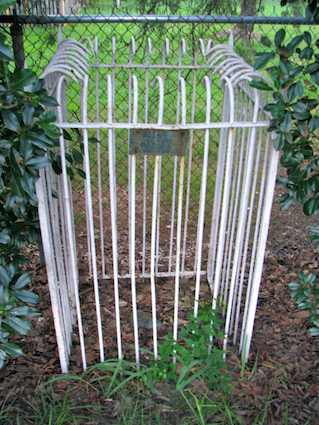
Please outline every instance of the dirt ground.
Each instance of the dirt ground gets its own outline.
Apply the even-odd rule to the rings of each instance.
[[[263,409],[265,402],[269,404],[268,425],[282,424],[283,409],[288,409],[290,423],[315,425],[319,424],[319,339],[311,338],[307,333],[307,317],[305,313],[297,310],[291,299],[288,288],[288,283],[295,279],[299,270],[318,270],[318,260],[307,237],[307,227],[311,223],[297,206],[285,212],[280,210],[277,195],[272,214],[272,219],[257,313],[250,365],[255,371],[245,371],[249,379],[239,380],[234,389],[233,402],[246,423],[251,424],[250,419]],[[37,252],[32,253],[34,265],[34,289],[40,296],[40,305],[41,317],[36,319],[31,333],[21,341],[26,355],[9,363],[7,367],[0,372],[0,400],[16,400],[30,395],[30,391],[49,376],[59,373],[59,365],[49,298],[45,269],[39,266]],[[240,373],[239,360],[234,356],[230,356],[229,361],[235,377]],[[76,352],[72,358],[72,371],[80,371],[79,356]],[[114,325],[114,316],[111,305],[106,304],[105,309],[110,321],[110,326]],[[123,337],[133,344],[132,333],[128,322]],[[117,342],[109,338],[107,355],[113,354]],[[97,360],[98,349],[94,345],[89,361]],[[149,303],[147,296],[142,294],[140,301],[146,310]],[[170,326],[164,314],[159,318],[164,326]],[[167,284],[163,282],[164,293],[169,290]],[[108,299],[109,287],[102,296]],[[93,309],[88,308],[87,314],[93,314]],[[167,305],[166,310],[170,311],[172,305]],[[123,317],[127,307],[123,305]],[[82,297],[86,296],[84,287]],[[96,339],[90,342],[96,345]]]

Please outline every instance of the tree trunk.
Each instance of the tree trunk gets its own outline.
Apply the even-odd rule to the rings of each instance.
[[[257,0],[241,0],[241,16],[255,16],[257,11]],[[239,26],[242,34],[245,39],[249,39],[253,31],[253,24],[244,24]]]

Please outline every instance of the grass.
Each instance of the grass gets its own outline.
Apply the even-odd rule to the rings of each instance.
[[[277,399],[270,393],[259,401],[259,408],[252,412],[250,407],[241,404],[231,390],[209,388],[204,380],[198,379],[182,390],[177,389],[173,382],[164,381],[151,383],[146,376],[145,369],[137,370],[133,364],[125,361],[125,367],[117,361],[111,360],[92,367],[81,375],[62,375],[56,376],[39,385],[35,390],[29,389],[27,398],[0,404],[0,425],[7,425],[126,425],[243,425],[248,423],[252,425],[267,425],[272,414],[272,405]],[[287,402],[285,403],[281,416],[276,418],[283,425],[291,424]],[[244,384],[251,375],[247,370],[247,376],[240,379]],[[249,411],[249,422],[242,411]],[[233,388],[237,385],[236,378],[232,379]]]
[[[168,384],[164,382],[155,384],[153,388],[145,380],[144,371],[133,371],[133,365],[126,365],[131,374],[128,379],[124,379],[122,373],[118,373],[119,365],[111,361],[101,364],[85,373],[81,380],[74,380],[73,376],[56,377],[38,387],[31,400],[20,400],[15,404],[1,408],[0,424],[4,424],[61,425],[99,424],[106,423],[111,425],[174,424],[190,425],[197,424],[242,424],[226,398],[222,391],[216,392],[209,391],[203,382],[198,382],[192,387],[182,390],[177,390],[172,383]]]

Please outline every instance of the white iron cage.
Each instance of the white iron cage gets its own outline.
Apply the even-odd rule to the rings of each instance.
[[[126,52],[118,52],[116,38],[111,39],[109,46],[99,45],[98,37],[85,44],[69,39],[62,41],[43,75],[49,93],[57,98],[57,124],[60,129],[60,151],[62,174],[56,175],[51,167],[42,171],[37,186],[40,223],[57,341],[62,371],[68,372],[73,348],[79,347],[83,368],[95,361],[103,361],[117,352],[118,358],[135,357],[136,363],[140,364],[142,348],[151,348],[156,360],[158,356],[158,344],[163,334],[170,332],[176,341],[189,312],[197,316],[201,302],[210,304],[213,309],[219,308],[224,319],[224,349],[226,354],[229,343],[238,350],[246,361],[249,354],[263,266],[277,170],[278,154],[273,147],[268,119],[264,111],[261,93],[249,84],[253,77],[262,77],[235,52],[231,37],[229,44],[215,45],[209,40],[195,40],[190,47],[182,37],[180,41],[165,39],[162,47],[148,37],[142,46],[131,37]],[[65,133],[76,132],[83,150],[83,169],[86,178],[70,178],[68,160],[70,141]],[[179,43],[178,55],[171,55],[170,43]],[[70,106],[70,97],[78,103],[80,110],[74,111]],[[145,312],[150,318],[145,326]],[[88,106],[93,99],[94,108]]]

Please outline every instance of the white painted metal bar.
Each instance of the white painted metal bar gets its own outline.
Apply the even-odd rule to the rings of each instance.
[[[246,362],[248,358],[252,336],[257,303],[260,283],[261,281],[263,264],[267,240],[272,205],[272,201],[274,193],[277,171],[279,156],[279,152],[275,150],[272,145],[270,149],[269,166],[263,207],[260,225],[260,232],[258,240],[256,260],[255,264],[251,290],[251,294],[246,322],[244,328],[244,332],[242,353],[243,361]]]
[[[113,274],[114,294],[115,306],[116,326],[118,353],[118,357],[120,360],[123,356],[122,351],[121,329],[120,316],[119,295],[118,272],[118,243],[117,220],[117,205],[116,182],[115,180],[116,172],[115,136],[115,131],[109,128],[108,135],[108,150],[109,172],[110,209],[111,215],[112,246],[113,264]],[[107,79],[108,109],[108,120],[111,124],[113,120],[114,102],[114,91],[112,83],[112,76],[108,74]]]
[[[131,166],[132,168],[132,157],[128,152],[128,226],[129,246],[131,246],[131,242],[130,237],[131,237],[131,233],[129,229],[131,221],[131,191],[132,185],[130,180],[132,175]],[[132,91],[133,87],[132,78],[132,71],[131,67],[128,71],[128,123],[132,123]],[[133,35],[130,40],[129,63],[132,63],[136,52],[136,43]],[[128,140],[127,142],[127,148],[129,145]]]
[[[255,149],[256,133],[256,129],[253,128],[250,135],[247,156],[247,162],[241,195],[241,203],[239,212],[237,232],[235,242],[233,258],[232,271],[229,291],[227,311],[225,325],[224,343],[223,348],[226,353],[232,310],[233,298],[238,277],[239,261],[240,261],[241,249],[245,232],[245,228],[247,221],[247,210],[253,170],[253,161]],[[255,90],[255,99],[253,117],[253,122],[257,121],[259,109],[259,94]]]
[[[158,189],[160,172],[159,168],[160,162],[160,156],[156,155],[155,158],[154,172],[153,193],[152,215],[151,234],[151,256],[150,273],[151,287],[152,309],[152,316],[153,338],[153,346],[154,358],[157,359],[158,357],[157,324],[156,313],[156,296],[155,275],[155,271],[156,241],[157,225],[158,193]],[[158,121],[158,125],[163,123],[164,109],[164,82],[161,76],[157,76],[156,79],[158,83],[159,91]]]
[[[152,69],[156,69],[175,70],[180,68],[181,67],[177,64],[153,64],[153,63],[148,66],[146,64],[136,63],[127,64],[129,63],[123,63],[121,64],[118,63],[114,64],[108,64],[92,65],[92,67],[106,68],[133,69],[143,69],[147,68]],[[205,64],[203,65],[192,65],[184,64],[183,66],[182,64],[182,69],[189,70],[209,70],[210,66]]]
[[[262,135],[261,132],[258,136],[258,142],[257,144],[255,161],[253,179],[251,190],[250,199],[250,204],[248,210],[248,216],[246,228],[246,233],[243,252],[242,255],[240,277],[239,281],[235,289],[235,293],[233,305],[232,310],[232,315],[230,325],[230,333],[232,333],[233,326],[234,328],[233,344],[235,344],[237,339],[238,326],[241,308],[241,304],[243,288],[245,273],[247,262],[248,248],[250,236],[250,230],[252,222],[254,208],[254,202],[256,193],[259,165],[260,167],[260,159],[262,139]]]
[[[191,177],[192,169],[192,158],[194,139],[194,132],[192,128],[190,131],[190,141],[188,155],[187,175],[186,194],[185,210],[184,223],[183,236],[182,259],[181,270],[184,271],[185,269],[186,249],[187,239],[188,222],[189,218],[190,198]],[[191,122],[195,122],[196,99],[197,79],[196,73],[193,69],[192,74],[192,94],[191,117]],[[196,51],[194,51],[192,61],[195,66],[197,62]]]
[[[67,373],[69,364],[68,351],[63,338],[63,329],[62,318],[60,312],[57,290],[57,286],[55,262],[52,253],[52,234],[50,230],[49,213],[47,205],[47,199],[46,195],[47,191],[44,186],[45,182],[45,170],[40,170],[40,177],[36,184],[36,188],[39,210],[39,219],[42,237],[43,239],[43,248],[46,261],[46,267],[48,280],[48,284],[50,293],[51,305],[54,323],[59,355],[61,369],[63,373]]]
[[[133,321],[134,333],[135,353],[136,363],[139,367],[140,362],[139,349],[138,322],[137,309],[136,287],[135,264],[135,233],[136,211],[136,156],[134,153],[131,157],[131,188],[130,192],[131,196],[130,202],[131,208],[131,214],[130,216],[131,220],[129,224],[130,240],[130,267],[131,281],[132,299]],[[138,120],[138,82],[137,78],[134,74],[132,77],[133,89],[133,114],[132,119],[135,124]]]
[[[199,206],[198,221],[197,230],[196,253],[196,257],[197,261],[196,266],[195,299],[194,302],[194,316],[197,317],[198,313],[199,302],[200,288],[200,277],[202,257],[203,233],[204,229],[205,213],[206,193],[208,166],[209,142],[209,130],[206,130],[204,137],[204,152],[202,168],[201,185]],[[204,76],[204,81],[206,93],[206,122],[210,122],[211,110],[211,82],[208,76]]]
[[[148,165],[148,160],[147,155],[144,155],[143,162],[143,227],[142,256],[142,274],[145,274],[146,270],[146,241],[147,219],[147,187]],[[148,124],[149,116],[149,68],[146,68],[144,76],[145,80],[145,99],[144,122]],[[151,60],[152,48],[152,42],[149,37],[147,41],[146,60],[146,64],[150,65]]]
[[[161,214],[160,216],[161,202],[161,193],[162,171],[162,156],[160,156],[159,161],[159,172],[158,191],[158,195],[157,200],[158,204],[157,211],[157,219],[156,242],[156,259],[155,263],[156,271],[156,276],[157,274],[159,269],[160,249],[160,222]],[[170,53],[170,46],[169,39],[165,37],[164,41],[162,57],[162,63],[165,64],[167,60]],[[162,119],[162,123],[163,123],[164,117],[163,115]]]
[[[76,257],[73,242],[70,245],[70,260],[72,279],[72,284],[74,288],[78,328],[81,351],[82,363],[83,369],[85,370],[87,366],[83,331],[81,310],[79,292],[77,265]],[[66,227],[69,241],[73,241],[73,234],[72,236],[73,229],[71,208],[68,177],[65,155],[65,149],[63,132],[61,132],[59,140],[60,148],[61,162],[63,185],[64,192],[63,193],[64,201],[66,209]],[[57,86],[57,98],[58,104],[61,105],[62,85],[64,81],[63,75],[59,80]],[[62,111],[61,106],[57,107],[57,117],[59,123],[62,119]]]
[[[175,277],[174,309],[173,328],[173,338],[175,342],[177,341],[178,327],[179,294],[180,272],[181,248],[182,224],[183,195],[184,185],[184,178],[185,158],[183,155],[179,160],[179,179],[177,215],[176,245],[176,254]],[[186,83],[184,78],[180,76],[178,82],[180,86],[181,115],[181,121],[186,123]],[[174,354],[174,362],[177,360]]]
[[[84,155],[85,183],[85,187],[87,206],[87,212],[89,231],[92,266],[92,270],[94,290],[96,314],[100,356],[100,360],[104,362],[104,350],[102,326],[100,303],[97,268],[96,250],[95,241],[94,223],[93,212],[92,195],[91,184],[90,165],[88,141],[88,133],[85,128],[82,135],[83,139]],[[83,81],[83,89],[81,103],[82,101],[82,121],[86,124],[87,118],[87,107],[88,85],[88,77],[85,77]]]
[[[178,158],[176,155],[174,158],[173,185],[172,192],[171,216],[170,233],[169,259],[168,270],[171,273],[172,266],[173,244],[174,237],[175,219],[176,198],[177,172]],[[181,77],[181,69],[179,69],[177,79],[178,83],[177,92],[177,96],[176,119],[176,124],[178,124],[180,120],[180,115],[181,93],[180,86],[179,82]],[[186,51],[186,43],[183,38],[180,43],[179,52],[179,65],[182,65],[183,56],[185,55]]]
[[[230,128],[228,133],[225,164],[224,185],[222,200],[219,229],[218,242],[216,254],[216,262],[215,266],[212,307],[214,311],[216,309],[219,293],[222,268],[223,255],[224,251],[225,240],[227,220],[230,193],[232,177],[232,163],[234,139],[234,129]],[[231,123],[234,118],[234,94],[233,87],[230,83],[228,78],[225,76],[225,92],[227,89],[227,94],[225,93],[229,98],[229,119]]]
[[[100,246],[101,264],[101,271],[103,278],[106,274],[105,263],[105,257],[104,228],[103,200],[102,179],[101,149],[101,144],[100,129],[96,129],[96,137],[98,142],[96,147],[97,163],[98,187],[98,195],[99,227]],[[100,69],[96,68],[95,77],[95,94],[96,104],[95,102],[96,110],[96,120],[100,122],[100,77],[99,70]],[[99,63],[99,46],[98,37],[95,37],[94,41],[95,43],[94,47],[94,51],[96,59],[96,63]]]
[[[70,349],[72,329],[72,322],[67,287],[67,278],[68,278],[64,255],[63,244],[64,246],[63,231],[63,217],[61,209],[61,204],[62,193],[58,191],[58,198],[53,198],[52,192],[57,193],[57,176],[53,175],[51,169],[47,173],[47,186],[53,188],[53,191],[49,190],[47,191],[48,197],[48,206],[51,214],[51,218],[53,237],[53,248],[55,252],[55,257],[57,265],[58,288],[61,306],[61,315],[63,323],[63,334],[68,352],[69,353]]]
[[[256,252],[260,227],[260,221],[262,212],[262,208],[264,199],[265,185],[267,177],[268,157],[269,153],[270,137],[271,136],[267,135],[265,144],[265,148],[261,178],[259,195],[255,228],[251,257],[250,263],[249,276],[246,293],[246,297],[243,317],[242,322],[242,328],[240,342],[239,351],[241,351],[243,347],[243,340],[244,334],[243,330],[245,326],[246,322],[251,290],[252,279],[256,256]]]
[[[220,132],[217,161],[217,165],[215,185],[213,208],[212,214],[208,257],[207,274],[207,278],[212,290],[213,288],[213,283],[215,268],[217,246],[219,230],[219,224],[222,204],[223,182],[225,165],[226,155],[226,145],[227,129],[223,128]],[[229,113],[229,98],[224,95],[222,117],[223,121]],[[221,87],[225,90],[224,86]]]
[[[225,121],[219,122],[184,124],[186,125],[178,124],[172,124],[144,123],[137,123],[139,124],[120,122],[115,122],[111,124],[105,122],[97,123],[93,122],[84,124],[85,123],[77,122],[72,123],[64,122],[59,123],[59,128],[64,129],[97,129],[95,128],[107,129],[111,128],[118,129],[151,129],[160,130],[158,129],[167,130],[197,130],[216,129],[257,128],[269,128],[269,121],[263,120],[265,121],[258,121],[254,123],[248,121],[246,122],[242,122],[234,121],[231,123]]]
[[[242,131],[236,136],[240,141],[240,149],[238,167],[235,171],[236,175],[234,179],[233,192],[234,197],[231,201],[231,213],[229,219],[229,226],[227,234],[227,247],[225,257],[225,264],[224,273],[221,292],[223,309],[223,315],[225,312],[227,303],[229,280],[232,263],[232,256],[234,245],[234,239],[238,216],[238,208],[240,192],[243,182],[242,183],[243,178],[242,173],[245,168],[243,164],[246,160],[245,149],[244,149],[247,144],[248,139],[247,138],[246,129],[238,129]],[[238,97],[236,114],[247,116],[250,116],[250,102],[247,106],[244,102],[243,94],[237,89],[237,95]]]

